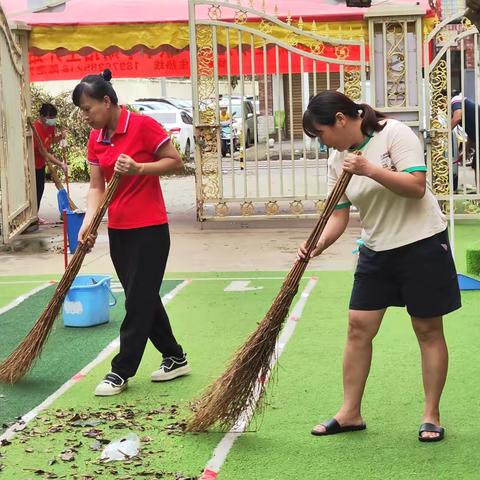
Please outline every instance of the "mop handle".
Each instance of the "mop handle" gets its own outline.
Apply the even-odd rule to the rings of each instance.
[[[65,183],[68,197],[69,195],[70,197],[69,180],[69,171],[68,164],[67,160],[68,156],[66,152],[66,148],[64,147],[60,147],[62,154],[62,160],[65,165]]]
[[[65,130],[60,130],[62,133],[62,139],[60,143],[61,159],[65,165],[65,180],[66,188],[68,196],[70,195],[69,184],[69,180],[68,159],[68,155],[66,152],[68,144],[66,143],[62,145],[62,141],[63,142],[66,142],[65,137],[64,139]]]
[[[66,161],[65,162],[66,167],[65,176],[65,181],[66,185],[67,195],[70,196],[69,184],[68,173],[68,165]]]
[[[68,235],[67,230],[67,218],[66,211],[62,209],[63,236],[64,256],[64,266],[65,270],[67,269],[68,265],[68,243],[67,239]]]

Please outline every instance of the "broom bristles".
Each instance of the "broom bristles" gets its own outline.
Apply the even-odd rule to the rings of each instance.
[[[30,369],[40,354],[54,323],[57,318],[66,295],[80,269],[88,248],[87,243],[79,243],[71,262],[68,266],[58,285],[52,298],[42,314],[22,342],[17,347],[0,365],[0,382],[14,384],[23,377]],[[103,216],[114,194],[120,179],[120,175],[115,173],[109,184],[103,200],[91,222],[85,234],[85,238],[92,234],[96,234]]]
[[[245,410],[261,402],[264,389],[258,390],[259,381],[262,385],[269,375],[272,355],[275,349],[276,341],[294,295],[288,298],[284,295],[277,304],[282,311],[270,311],[244,344],[236,353],[226,370],[205,392],[196,407],[198,413],[188,422],[187,431],[205,431],[214,423],[218,423],[221,429],[229,430]]]
[[[1,364],[0,371],[0,381],[8,383],[16,383],[31,367],[34,361],[38,356],[56,318],[63,300],[57,301],[50,305],[48,309],[44,312],[35,324],[27,336],[8,358]]]
[[[310,258],[310,254],[315,247],[327,222],[345,191],[351,178],[351,174],[344,171],[328,198],[323,212],[320,218],[306,243],[306,258],[296,262],[287,276],[279,293],[262,321],[240,349],[236,352],[224,373],[206,389],[194,407],[196,412],[187,422],[186,431],[195,432],[205,431],[211,426],[216,424],[223,430],[230,430],[245,413],[251,413],[253,409],[262,410],[265,387],[272,368],[272,359],[275,351],[276,343],[292,302],[298,290],[298,286]]]

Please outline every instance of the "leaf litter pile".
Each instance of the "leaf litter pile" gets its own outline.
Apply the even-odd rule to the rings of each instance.
[[[197,478],[177,472],[156,471],[151,462],[167,453],[162,448],[162,437],[184,435],[185,421],[179,419],[180,414],[178,405],[163,405],[154,409],[141,409],[137,405],[127,404],[80,411],[73,409],[49,411],[37,417],[31,426],[20,425],[17,429],[17,434],[13,442],[21,444],[25,456],[37,454],[41,468],[22,468],[23,476],[16,477],[23,480],[52,479],[85,480],[99,480],[110,477],[119,480],[156,479],[173,480],[196,480]],[[100,459],[100,454],[106,445],[130,432],[136,433],[140,439],[140,449],[138,455],[121,461],[108,461]],[[46,448],[35,449],[38,438],[51,438],[57,434],[62,434],[64,441],[61,448],[55,449],[56,441],[48,442],[50,446]],[[9,441],[3,439],[0,443],[0,474],[5,467],[2,463],[2,456],[8,454]],[[158,432],[154,437],[145,434],[146,430]],[[62,472],[55,473],[59,464]],[[64,474],[66,465],[69,472]]]

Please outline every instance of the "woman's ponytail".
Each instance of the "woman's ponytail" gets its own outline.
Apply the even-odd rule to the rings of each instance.
[[[361,116],[363,120],[361,126],[362,133],[365,135],[371,135],[372,131],[378,132],[384,129],[385,123],[381,124],[379,121],[386,118],[384,114],[374,109],[370,105],[363,103],[358,106],[362,112]]]

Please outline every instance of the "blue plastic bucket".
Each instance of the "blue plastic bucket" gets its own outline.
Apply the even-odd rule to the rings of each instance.
[[[109,308],[116,304],[116,299],[111,291],[110,286],[111,276],[101,275],[78,275],[67,293],[62,309],[63,321],[65,326],[70,327],[88,327],[103,324],[109,322]]]
[[[64,189],[62,189],[57,192],[57,202],[60,215],[62,215],[63,210],[70,211],[70,206],[69,204],[67,191]]]
[[[78,244],[78,234],[81,227],[84,219],[85,213],[77,213],[69,211],[66,212],[67,220],[67,231],[70,254],[74,254]]]
[[[74,254],[78,244],[78,234],[84,219],[86,213],[77,213],[70,210],[67,191],[64,189],[62,189],[57,192],[57,201],[60,214],[61,216],[64,210],[66,212],[67,234],[70,253]]]

